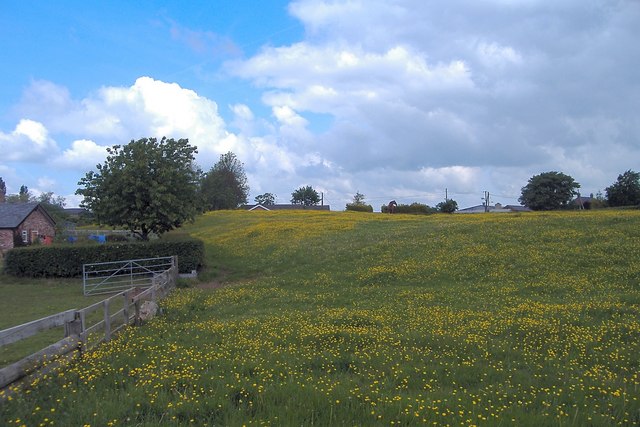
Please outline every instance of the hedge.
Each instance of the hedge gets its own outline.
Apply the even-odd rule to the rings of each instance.
[[[346,209],[347,211],[368,212],[373,212],[373,207],[371,206],[372,205],[351,203],[346,205]]]
[[[178,255],[179,273],[189,273],[193,270],[197,270],[202,266],[204,258],[204,245],[202,241],[194,239],[184,239],[182,240],[159,240],[148,242],[118,242],[102,244],[84,244],[41,246],[32,246],[12,249],[6,254],[4,272],[10,275],[28,277],[77,277],[82,275],[82,264],[172,256]]]
[[[395,213],[402,214],[431,214],[437,212],[437,210],[427,205],[415,202],[410,205],[402,204],[398,204],[395,209]],[[380,207],[382,213],[387,213],[389,212],[387,204]]]

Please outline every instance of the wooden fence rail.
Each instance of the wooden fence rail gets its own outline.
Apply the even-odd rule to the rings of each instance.
[[[0,369],[0,390],[34,373],[45,373],[60,365],[77,354],[91,349],[100,343],[109,341],[113,335],[128,325],[141,325],[142,306],[145,301],[155,302],[168,294],[175,286],[178,275],[177,262],[173,262],[171,268],[155,276],[152,285],[141,292],[136,288],[131,288],[79,310],[73,309],[0,331],[0,347],[13,343],[53,328],[64,326],[64,338],[57,342],[21,360]],[[95,317],[97,312],[101,312],[100,320],[90,325],[88,319]],[[114,314],[109,310],[116,304],[120,299],[122,306]]]

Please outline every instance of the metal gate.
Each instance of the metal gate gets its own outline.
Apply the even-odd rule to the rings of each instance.
[[[132,287],[145,288],[152,286],[154,277],[159,275],[176,266],[175,257],[160,257],[153,258],[130,260],[108,262],[87,264],[83,264],[83,288],[85,296],[92,295],[112,293],[123,291]]]

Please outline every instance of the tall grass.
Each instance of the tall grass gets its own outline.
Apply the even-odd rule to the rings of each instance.
[[[205,215],[185,230],[206,242],[208,268],[204,281],[224,270],[233,283],[219,290],[180,289],[163,303],[165,314],[139,329],[130,329],[83,359],[72,370],[41,380],[30,393],[23,393],[0,407],[0,420],[9,425],[61,425],[421,425],[638,425],[640,415],[640,211],[609,211],[507,215],[436,215],[425,217],[353,213],[301,212],[218,212]]]

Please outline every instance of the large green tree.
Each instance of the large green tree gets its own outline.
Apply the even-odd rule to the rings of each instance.
[[[578,194],[577,189],[581,187],[572,177],[560,172],[551,171],[539,174],[530,178],[527,185],[523,187],[519,202],[533,210],[553,210],[567,207],[573,198]]]
[[[609,206],[625,206],[640,205],[640,173],[629,170],[618,176],[617,181],[605,189]]]
[[[194,163],[194,155],[198,150],[189,144],[188,139],[168,139],[163,137],[159,142],[156,138],[143,138],[123,146],[117,145],[107,149],[108,155],[105,163],[97,165],[97,172],[91,171],[77,184],[82,187],[75,192],[84,197],[81,206],[91,211],[98,222],[113,226],[123,226],[143,240],[148,240],[151,233],[159,235],[171,230],[194,218],[198,211],[197,194],[199,173]]]
[[[296,204],[300,204],[305,206],[309,206],[316,205],[320,202],[320,197],[317,191],[310,186],[305,186],[299,188],[292,193],[291,203]]]
[[[446,199],[446,201],[438,203],[436,206],[436,208],[439,212],[444,213],[453,213],[458,209],[458,205],[456,201],[452,199]]]
[[[247,203],[249,189],[243,163],[239,161],[234,153],[229,152],[220,156],[220,160],[204,175],[201,185],[201,192],[205,210],[234,209],[243,204]]]

